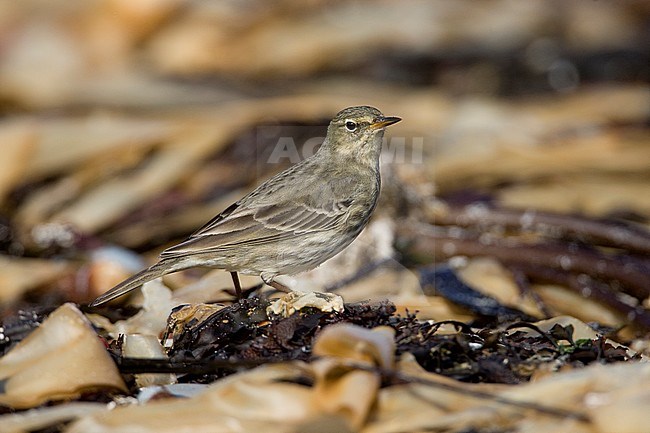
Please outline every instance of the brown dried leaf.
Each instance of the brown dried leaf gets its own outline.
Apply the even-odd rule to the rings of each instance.
[[[170,433],[200,431],[221,432],[262,431],[276,433],[291,431],[292,427],[310,419],[314,413],[310,388],[287,382],[300,376],[300,367],[292,364],[266,366],[231,376],[217,382],[195,397],[187,399],[179,399],[151,402],[143,406],[129,406],[86,417],[74,423],[66,432],[70,433],[93,432],[99,433],[120,432],[136,429],[143,433]]]
[[[25,169],[30,163],[36,148],[36,134],[32,122],[14,121],[5,121],[0,127],[0,143],[2,143],[2,157],[0,160],[0,205],[7,194],[16,184],[24,181],[23,177]]]
[[[22,294],[27,291],[56,280],[74,271],[75,266],[69,262],[40,259],[22,258],[4,256],[0,256],[0,303],[9,303],[15,300]]]
[[[356,370],[345,364],[350,361],[387,369],[392,368],[394,362],[395,344],[394,340],[395,330],[388,327],[378,327],[371,330],[348,324],[327,326],[318,336],[314,344],[313,355],[324,357],[312,363],[312,369],[316,377],[314,388],[314,401],[318,408],[326,413],[339,415],[346,419],[355,430],[362,426],[368,416],[370,409],[376,400],[381,378],[376,372]]]
[[[387,369],[392,368],[394,361],[395,344],[394,340],[395,330],[388,327],[378,327],[371,330],[356,325],[346,324],[337,324],[326,327],[318,336],[313,346],[313,354],[317,356],[338,358],[340,362],[345,360],[378,366]]]
[[[126,390],[125,385],[115,365],[85,317],[73,304],[65,304],[56,310],[31,334],[0,359],[0,379],[4,384],[0,399],[0,403],[18,408],[25,408],[37,406],[49,400],[57,400],[75,397],[85,390],[102,388]]]

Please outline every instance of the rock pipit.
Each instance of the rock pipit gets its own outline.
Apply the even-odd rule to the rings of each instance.
[[[266,284],[285,291],[286,287],[273,280],[278,274],[293,275],[316,267],[342,250],[354,240],[366,225],[376,205],[380,188],[379,162],[384,128],[401,120],[397,117],[386,117],[374,107],[360,106],[347,108],[339,112],[329,124],[326,138],[317,153],[271,178],[247,195],[223,211],[183,242],[162,252],[157,263],[119,284],[92,302],[91,306],[100,305],[137,288],[146,282],[164,275],[194,267],[210,267],[230,271],[239,298],[241,290],[237,273],[259,275]]]

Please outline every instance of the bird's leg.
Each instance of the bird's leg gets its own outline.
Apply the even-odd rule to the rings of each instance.
[[[234,286],[236,294],[237,301],[241,300],[242,296],[242,291],[240,282],[238,276],[237,272],[230,272]]]
[[[279,291],[287,293],[291,293],[292,291],[291,289],[284,285],[278,282],[273,280],[273,276],[262,274],[261,277],[265,284],[266,284],[274,288]]]
[[[291,293],[292,291],[290,288],[276,281],[273,280],[266,284],[268,284],[277,290],[283,292],[287,293]]]

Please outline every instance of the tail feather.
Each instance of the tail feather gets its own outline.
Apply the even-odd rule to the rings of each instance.
[[[112,288],[88,305],[92,307],[101,305],[108,302],[129,292],[136,289],[147,282],[167,274],[175,271],[169,262],[161,261],[127,279]]]

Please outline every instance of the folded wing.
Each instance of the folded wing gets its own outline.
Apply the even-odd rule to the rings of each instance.
[[[239,207],[236,203],[224,211],[185,241],[162,252],[160,257],[164,259],[201,253],[216,253],[225,248],[266,244],[270,244],[302,234],[326,231],[343,224],[352,200],[344,200],[337,202],[330,202],[316,208],[302,203],[290,202],[253,207]]]

